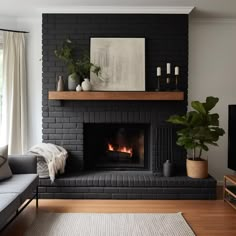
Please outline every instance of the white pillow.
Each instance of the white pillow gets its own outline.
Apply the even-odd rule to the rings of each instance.
[[[2,146],[4,147],[0,147],[0,180],[2,180],[8,178],[12,176],[12,172],[9,166],[8,161],[8,146]]]

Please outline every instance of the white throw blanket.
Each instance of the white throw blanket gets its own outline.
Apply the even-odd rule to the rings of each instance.
[[[43,156],[48,166],[49,174],[49,176],[52,182],[54,182],[55,178],[55,176],[58,172],[58,170],[60,174],[64,173],[66,162],[68,155],[67,151],[62,147],[54,144],[48,143],[40,143],[30,148],[29,152],[35,154]]]

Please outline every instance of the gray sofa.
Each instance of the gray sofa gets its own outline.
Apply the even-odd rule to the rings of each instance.
[[[36,206],[38,206],[38,184],[39,180],[36,169],[37,165],[36,157],[31,155],[17,155],[19,156],[13,155],[15,156],[9,156],[8,161],[13,174],[12,177],[2,181],[0,181],[0,231],[4,229],[30,202],[36,196]],[[25,200],[30,199],[27,201]]]

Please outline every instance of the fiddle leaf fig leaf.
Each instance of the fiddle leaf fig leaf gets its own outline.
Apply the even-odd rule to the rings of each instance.
[[[208,112],[213,109],[218,102],[219,100],[219,98],[210,96],[206,98],[206,103],[203,103],[203,105],[206,111]]]
[[[213,114],[209,114],[208,117],[209,125],[214,126],[219,126],[219,115],[215,113]]]
[[[202,121],[202,117],[201,116],[198,112],[194,111],[190,111],[189,113],[188,111],[187,118],[187,119],[189,123],[189,125],[194,126],[196,126],[201,125]]]
[[[203,144],[202,147],[202,148],[204,151],[208,151],[209,150],[208,146],[207,146]]]
[[[222,136],[226,133],[225,132],[222,128],[217,127],[213,127],[211,128],[214,132],[215,130],[215,132],[218,136]]]
[[[167,121],[168,122],[175,124],[186,125],[187,124],[186,117],[185,116],[173,115],[172,116],[171,115]]]
[[[207,112],[203,104],[204,103],[202,103],[198,101],[193,101],[191,104],[192,107],[197,111],[202,114],[206,114]]]
[[[179,136],[184,136],[182,135],[187,136],[189,136],[190,132],[188,128],[184,128],[186,129],[182,129],[178,131],[177,132],[178,137]]]
[[[184,146],[185,149],[193,149],[196,145],[197,144],[193,142],[191,138],[185,137],[179,137],[176,143],[176,144],[180,146]]]

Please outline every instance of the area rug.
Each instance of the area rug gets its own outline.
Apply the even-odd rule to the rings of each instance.
[[[25,234],[25,236],[150,236],[154,235],[171,236],[193,236],[195,235],[185,220],[181,213],[168,213],[164,214],[150,213],[131,213],[114,213],[110,214],[100,213],[42,213],[37,216],[35,221]]]

